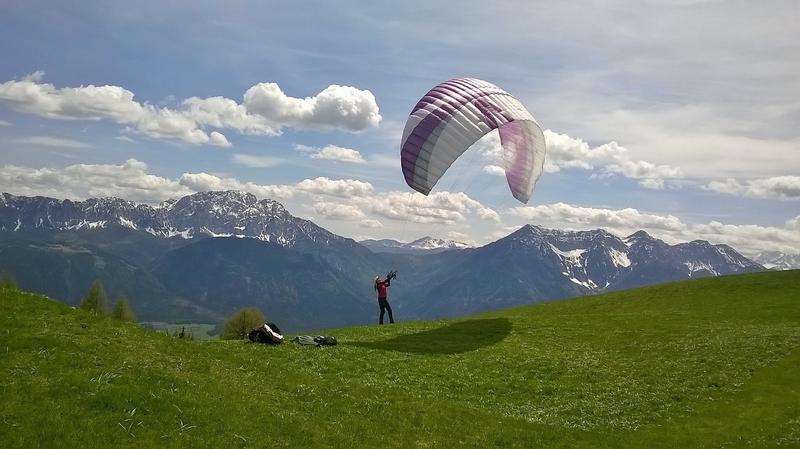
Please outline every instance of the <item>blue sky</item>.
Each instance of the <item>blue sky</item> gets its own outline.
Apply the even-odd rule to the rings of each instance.
[[[236,188],[284,202],[289,210],[345,236],[411,239],[425,235],[486,243],[526,223],[573,229],[605,227],[621,235],[641,228],[670,242],[699,238],[729,244],[749,254],[768,249],[800,253],[800,76],[800,7],[795,1],[677,1],[473,2],[205,2],[16,2],[5,6],[0,22],[0,40],[5,41],[0,67],[0,189],[15,194],[79,198],[112,194],[150,203],[198,190]],[[496,162],[497,136],[487,136],[453,165],[429,198],[415,193],[404,184],[398,156],[402,127],[414,103],[436,83],[458,76],[479,77],[499,85],[520,99],[548,132],[547,168],[527,206],[513,200],[503,178],[487,173]]]

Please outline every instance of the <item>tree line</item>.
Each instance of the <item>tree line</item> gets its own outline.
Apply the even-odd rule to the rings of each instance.
[[[86,295],[82,298],[78,306],[79,308],[95,315],[106,316],[125,322],[136,322],[137,318],[127,298],[123,295],[119,295],[115,300],[113,305],[109,305],[108,297],[102,283],[99,279],[94,281]],[[225,321],[220,334],[220,338],[229,340],[244,339],[252,329],[265,323],[266,319],[263,313],[255,306],[238,310]],[[15,277],[9,273],[0,273],[0,290],[5,289],[17,290],[18,286]]]
[[[98,279],[93,282],[88,292],[81,300],[78,307],[89,312],[97,315],[108,316],[124,322],[136,322],[137,318],[129,303],[128,299],[123,295],[118,296],[113,305],[109,305],[105,289],[101,281]],[[0,289],[17,290],[18,286],[16,279],[12,274],[3,271],[0,275]]]
[[[100,280],[95,280],[92,284],[87,294],[81,301],[78,307],[89,312],[98,315],[109,316],[124,322],[136,322],[136,316],[131,307],[127,298],[123,295],[118,296],[112,306],[109,305],[104,286]]]

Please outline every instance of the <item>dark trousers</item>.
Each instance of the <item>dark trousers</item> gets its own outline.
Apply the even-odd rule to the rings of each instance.
[[[392,310],[386,298],[378,298],[378,302],[380,309],[379,324],[383,324],[384,317],[384,313],[388,310],[389,322],[394,323],[392,312]]]

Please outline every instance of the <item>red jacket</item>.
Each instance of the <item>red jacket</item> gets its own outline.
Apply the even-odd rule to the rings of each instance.
[[[388,294],[387,288],[390,286],[390,282],[387,278],[387,280],[381,281],[377,281],[375,285],[375,287],[378,293],[378,299],[386,299]]]

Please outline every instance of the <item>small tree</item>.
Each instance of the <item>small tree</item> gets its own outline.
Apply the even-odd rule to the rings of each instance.
[[[124,296],[120,296],[115,300],[114,308],[112,313],[112,317],[118,320],[125,322],[136,322],[136,317],[134,313],[129,304],[128,299]]]
[[[95,280],[86,296],[82,300],[79,306],[81,309],[89,311],[99,315],[108,314],[107,297],[104,288],[100,280]]]
[[[4,289],[15,290],[18,288],[17,283],[15,277],[10,273],[4,272],[0,274],[0,290]]]
[[[266,319],[262,312],[257,308],[245,308],[239,310],[228,319],[225,323],[220,337],[223,339],[242,339],[246,337],[250,330],[264,323]]]

